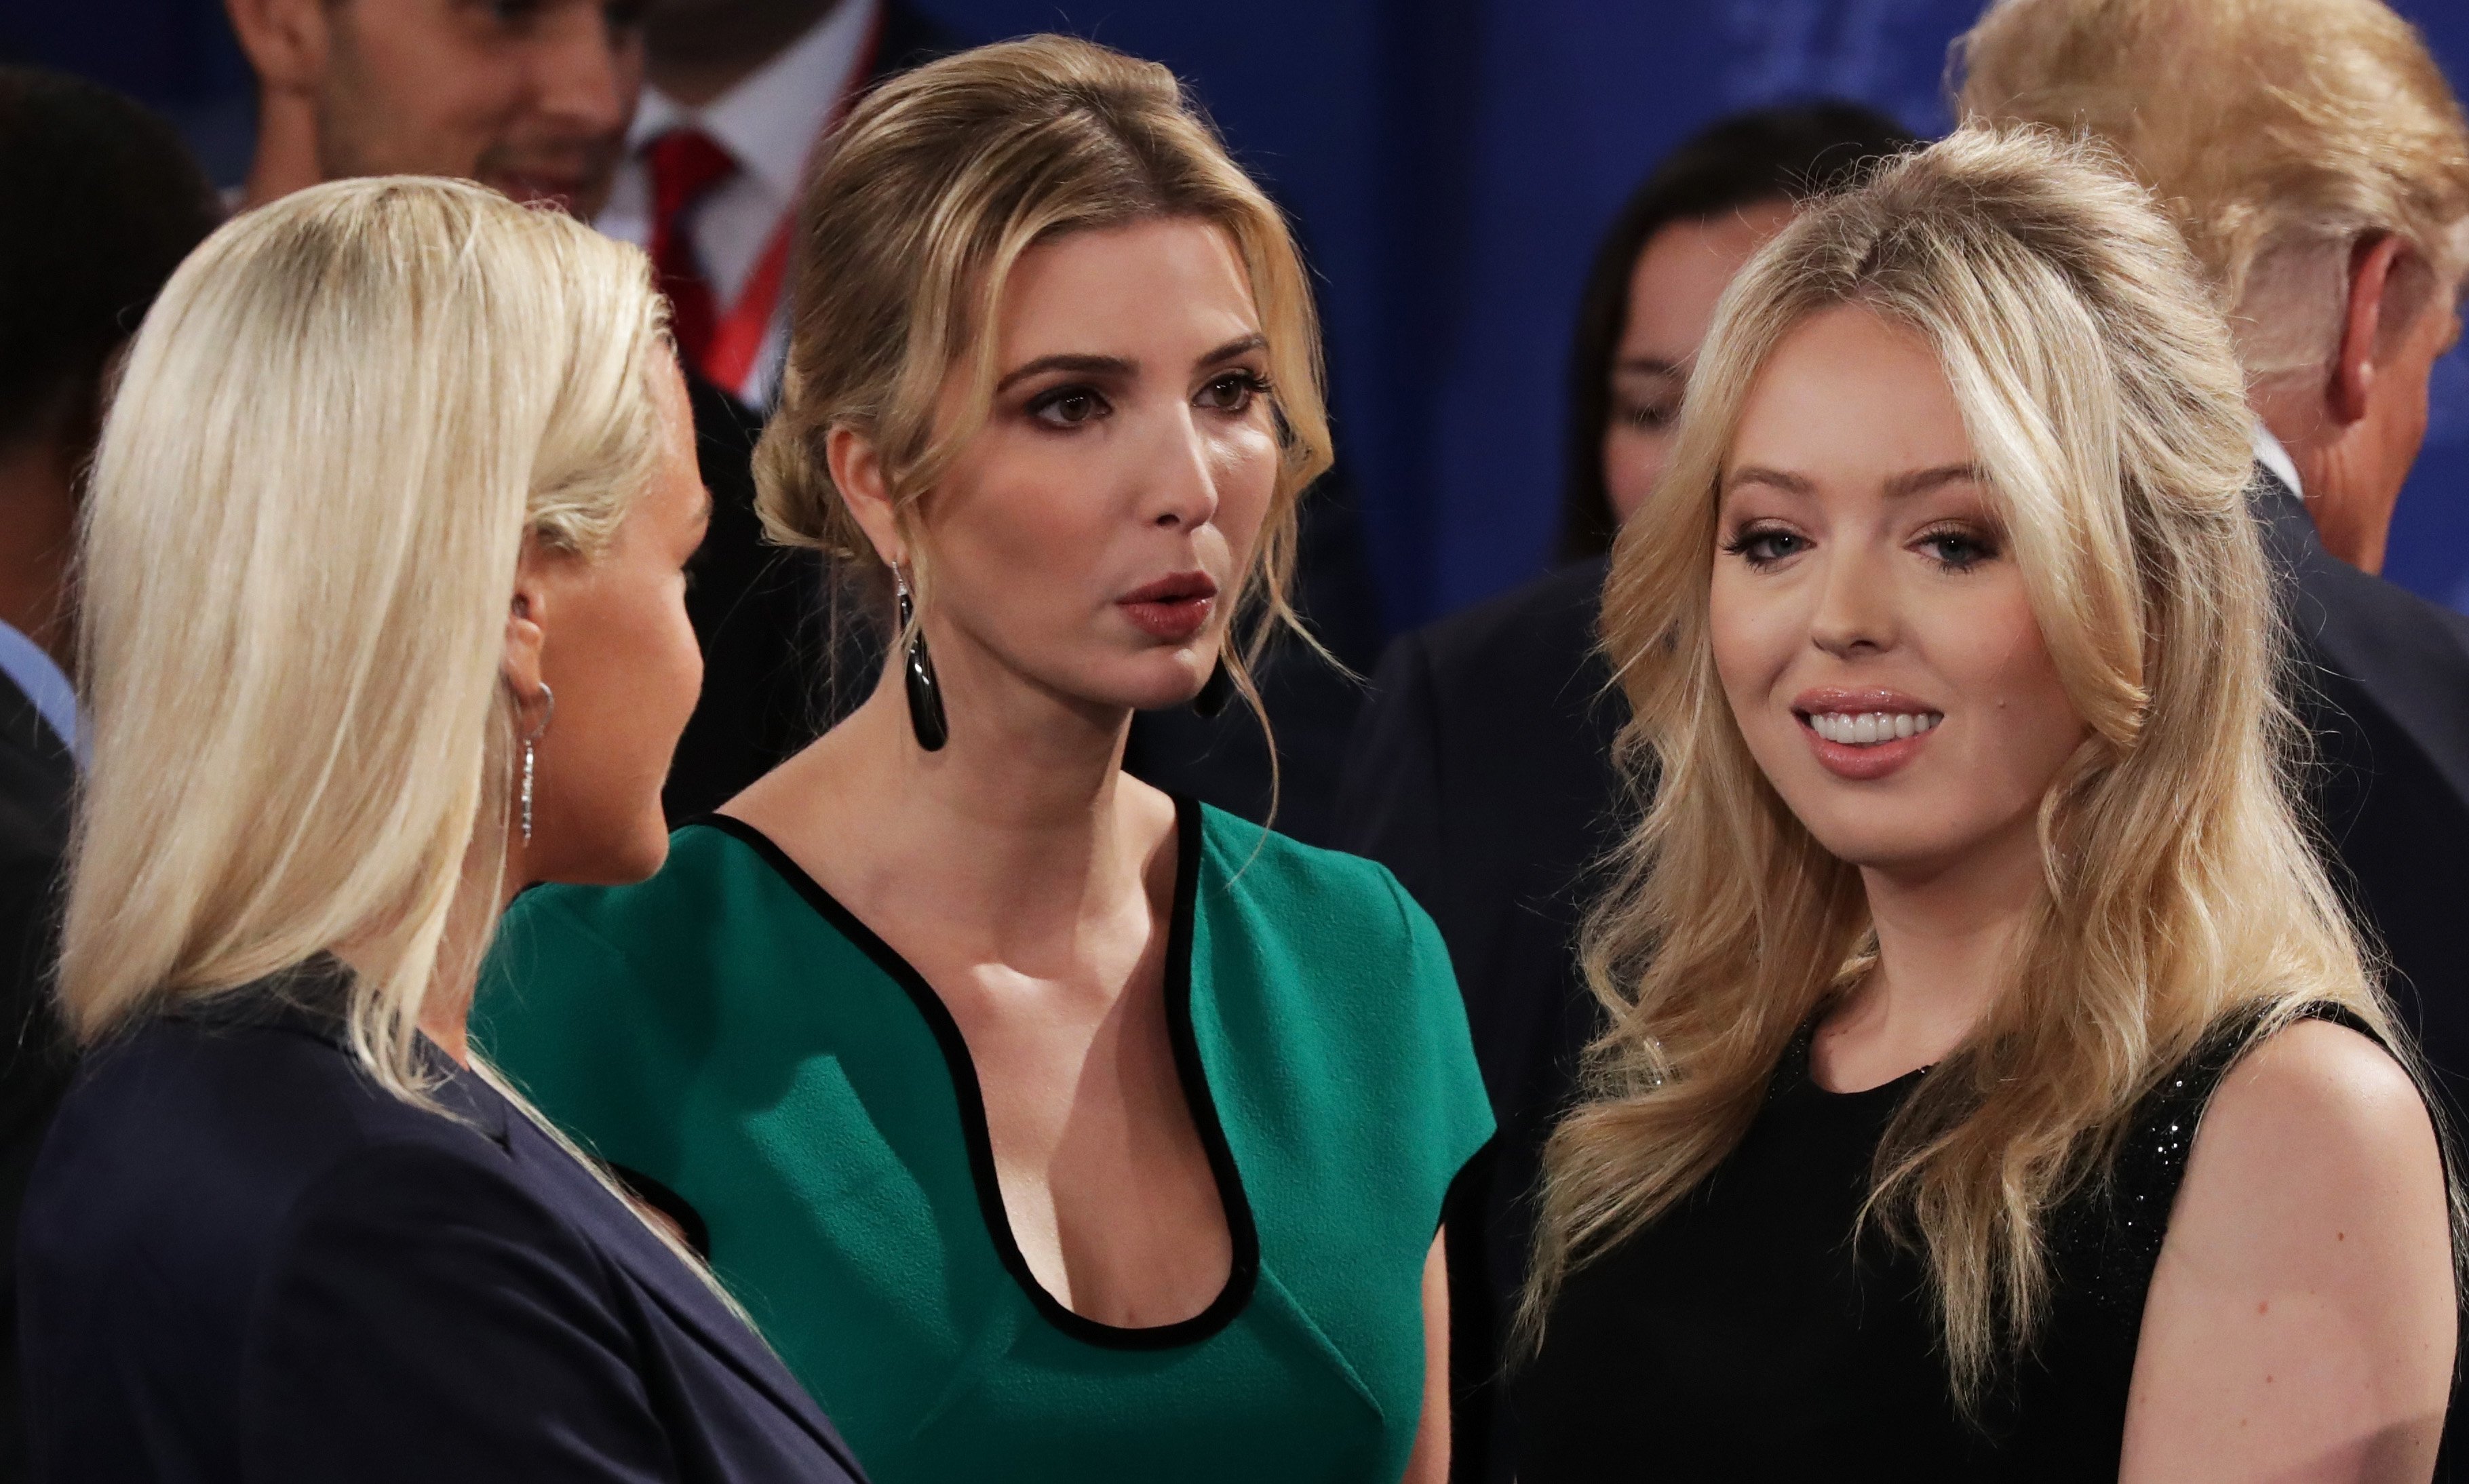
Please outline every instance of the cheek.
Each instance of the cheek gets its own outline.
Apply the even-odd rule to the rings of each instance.
[[[1799,648],[1808,629],[1799,616],[1791,589],[1769,582],[1752,582],[1737,562],[1727,559],[1718,562],[1710,581],[1708,617],[1712,653],[1724,689],[1744,728],[1771,708],[1764,704]]]
[[[1605,488],[1616,518],[1625,521],[1646,500],[1667,459],[1671,443],[1670,432],[1646,430],[1615,424],[1604,432],[1603,454]]]
[[[1238,556],[1247,557],[1272,503],[1281,468],[1281,453],[1274,435],[1265,429],[1245,429],[1220,441],[1213,458],[1219,504],[1214,521],[1235,547]]]

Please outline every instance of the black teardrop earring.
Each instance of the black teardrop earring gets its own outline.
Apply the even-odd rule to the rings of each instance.
[[[1224,710],[1234,690],[1230,671],[1221,654],[1206,683],[1190,703],[1192,709],[1202,718],[1213,718]]]
[[[913,600],[904,575],[894,568],[900,631],[909,637],[905,651],[905,693],[913,733],[920,748],[928,752],[940,751],[948,742],[948,721],[923,630],[913,627]]]

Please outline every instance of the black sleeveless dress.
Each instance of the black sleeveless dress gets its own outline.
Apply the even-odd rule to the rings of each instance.
[[[1878,1235],[1851,1241],[1878,1146],[1892,1116],[1925,1071],[1855,1094],[1825,1092],[1809,1076],[1810,1029],[1803,1029],[1776,1069],[1765,1103],[1735,1151],[1688,1197],[1638,1236],[1572,1273],[1549,1312],[1542,1350],[1512,1378],[1520,1448],[1519,1484],[1602,1484],[1628,1480],[2113,1480],[2144,1303],[2199,1117],[2247,1038],[2235,1025],[2209,1036],[2140,1106],[2108,1191],[2079,1194],[2050,1217],[2055,1298],[2033,1354],[2010,1365],[1976,1423],[1954,1409],[1921,1261]],[[2349,1011],[2325,1005],[2305,1013],[2365,1031]]]

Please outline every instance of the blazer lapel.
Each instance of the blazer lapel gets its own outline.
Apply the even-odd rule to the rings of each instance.
[[[636,1280],[676,1321],[796,1420],[832,1454],[853,1480],[864,1481],[866,1475],[827,1417],[777,1356],[614,1196],[525,1119],[513,1118],[511,1148],[518,1160],[530,1164],[575,1196],[566,1209],[597,1242]]]

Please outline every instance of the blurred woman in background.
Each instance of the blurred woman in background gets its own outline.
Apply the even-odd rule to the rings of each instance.
[[[1678,147],[1643,181],[1602,240],[1582,298],[1570,359],[1562,568],[1513,591],[1400,638],[1383,659],[1350,750],[1339,845],[1388,865],[1435,918],[1451,952],[1500,1134],[1490,1158],[1455,1190],[1449,1226],[1458,1448],[1485,1460],[1473,1477],[1507,1484],[1516,1462],[1500,1383],[1503,1337],[1524,1282],[1542,1139],[1569,1101],[1579,1051],[1601,1025],[1577,962],[1576,939],[1589,870],[1610,851],[1639,805],[1624,798],[1611,754],[1626,710],[1600,652],[1600,597],[1617,522],[1642,503],[1666,459],[1689,373],[1722,291],[1742,264],[1811,198],[1917,141],[1887,118],[1853,103],[1821,102],[1743,112],[1716,122]]]
[[[1446,1314],[1438,1233],[1445,1190],[1491,1131],[1454,982],[1432,926],[1386,872],[1147,787],[1119,768],[1134,711],[1255,694],[1248,665],[1286,605],[1299,493],[1330,457],[1308,283],[1283,220],[1157,65],[1049,36],[960,54],[887,83],[857,108],[806,201],[786,393],[757,460],[772,530],[873,572],[899,620],[892,662],[856,713],[676,842],[669,866],[639,888],[536,892],[515,909],[483,1008],[486,1043],[553,1115],[666,1201],[886,1481],[1308,1480],[1436,1483],[1447,1473]]]
[[[2449,1186],[2428,1105],[2289,800],[2289,721],[2273,697],[2280,632],[2246,489],[2250,456],[2241,374],[2182,243],[2137,189],[2072,151],[2032,136],[1960,132],[1788,226],[1742,273],[1706,343],[1667,474],[1618,541],[1604,604],[1607,644],[1635,715],[1624,748],[1659,791],[1589,929],[1585,962],[1610,1023],[1591,1053],[1590,1097],[1552,1137],[1529,1315],[1540,1347],[1517,1383],[1526,1484],[1600,1479],[1645,1466],[1720,1478],[2427,1478],[2445,1407],[2457,1315]]]
[[[49,1479],[833,1480],[859,1476],[830,1426],[713,1287],[472,1059],[464,1032],[476,969],[504,901],[527,882],[637,880],[665,855],[658,789],[702,673],[681,591],[706,519],[682,386],[645,259],[567,220],[460,183],[382,177],[307,189],[222,227],[173,276],[140,331],[99,448],[81,548],[88,774],[73,850],[59,993],[87,1058],[35,1171],[21,1237],[24,1355],[35,1474]]]

